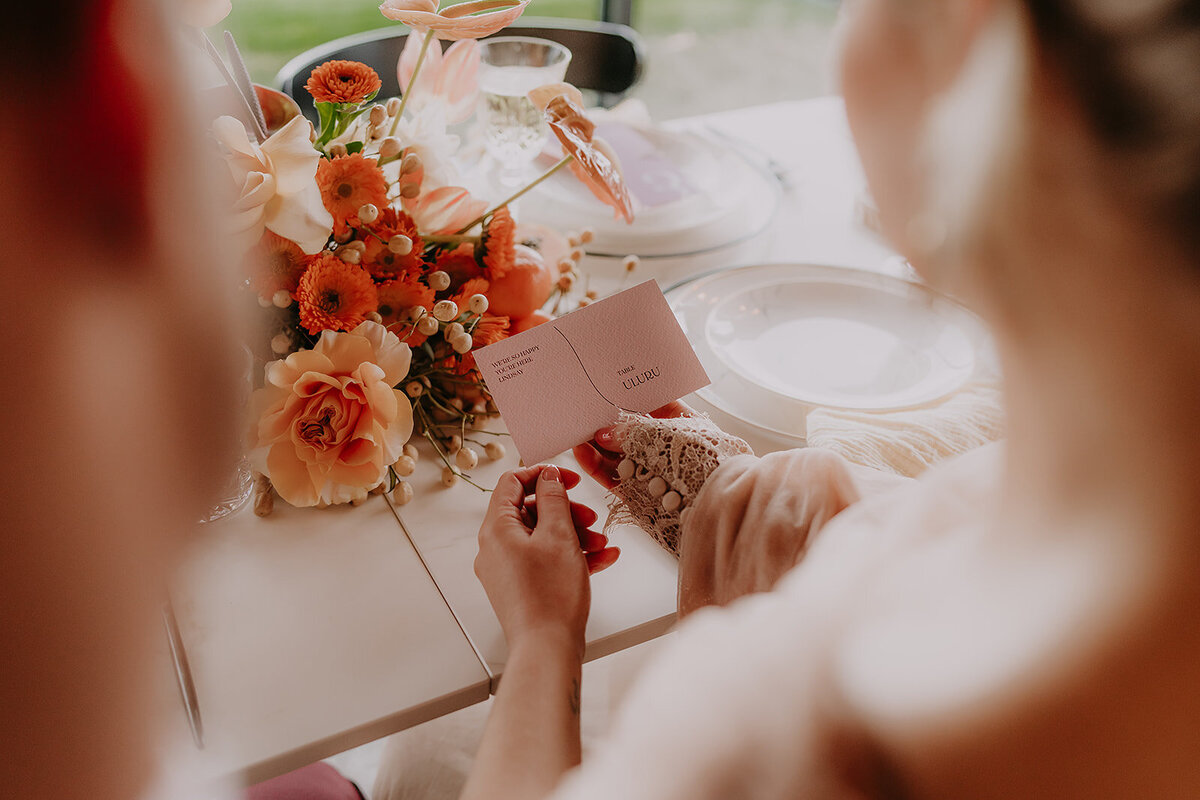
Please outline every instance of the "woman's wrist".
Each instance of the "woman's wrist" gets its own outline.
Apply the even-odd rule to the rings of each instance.
[[[570,662],[582,662],[586,642],[583,634],[565,625],[551,624],[543,624],[533,627],[524,628],[519,634],[514,634],[509,641],[510,659],[525,653],[535,653],[541,658],[551,657],[564,659]]]

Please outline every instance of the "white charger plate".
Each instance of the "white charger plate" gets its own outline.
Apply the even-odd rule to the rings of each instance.
[[[875,272],[810,264],[767,264],[724,270],[684,281],[668,289],[667,298],[713,382],[696,395],[725,414],[799,443],[806,437],[806,416],[817,407],[885,411],[927,405],[958,391],[975,374],[981,349],[986,346],[987,334],[976,317],[958,304],[915,283]]]
[[[783,194],[778,180],[764,164],[725,141],[715,141],[695,133],[607,122],[598,127],[598,136],[606,134],[619,154],[634,203],[635,219],[632,225],[614,217],[611,209],[593,196],[568,169],[563,169],[534,189],[523,199],[525,217],[561,229],[591,228],[596,236],[586,247],[589,256],[618,257],[635,254],[643,258],[671,258],[703,253],[745,241],[767,229],[773,221]]]

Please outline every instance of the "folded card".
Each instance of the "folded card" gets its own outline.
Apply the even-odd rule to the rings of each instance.
[[[656,282],[650,281],[474,352],[476,363],[526,465],[544,461],[590,439],[596,430],[616,422],[621,410],[645,414],[710,383],[705,372]]]

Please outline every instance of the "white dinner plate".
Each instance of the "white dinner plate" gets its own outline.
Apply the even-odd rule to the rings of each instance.
[[[618,218],[567,169],[563,169],[534,189],[524,200],[523,212],[529,219],[570,231],[590,227],[596,236],[585,248],[591,256],[620,257],[633,254],[643,258],[677,257],[707,252],[750,239],[771,225],[782,195],[779,182],[764,165],[728,142],[714,140],[695,133],[606,121],[597,126],[597,134],[609,142],[618,154],[634,206],[635,220],[631,225]]]
[[[713,383],[696,394],[728,415],[782,436],[801,442],[806,434],[805,418],[815,407],[884,411],[928,405],[955,392],[972,378],[988,336],[975,316],[956,303],[920,285],[883,274],[846,268],[805,264],[768,264],[725,270],[684,281],[668,290],[667,298]]]

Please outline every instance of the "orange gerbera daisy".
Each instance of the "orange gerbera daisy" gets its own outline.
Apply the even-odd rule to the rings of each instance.
[[[313,70],[306,84],[306,88],[316,102],[356,104],[374,96],[380,90],[382,83],[380,77],[372,68],[360,62],[341,60],[333,60],[319,66]]]
[[[270,231],[266,231],[259,243],[250,253],[252,264],[252,282],[260,296],[269,298],[282,289],[290,294],[295,292],[300,279],[308,264],[308,258],[297,244]]]
[[[514,259],[514,236],[515,224],[507,206],[503,206],[494,212],[484,227],[481,239],[482,262],[490,278],[501,278],[512,268]]]
[[[483,278],[477,277],[466,281],[460,286],[455,294],[450,299],[458,306],[461,311],[466,311],[470,297],[476,294],[486,294],[490,287],[489,281]]]
[[[481,347],[493,344],[509,337],[510,318],[506,316],[494,316],[486,313],[472,330],[472,336],[476,347]]]
[[[350,331],[365,320],[367,314],[376,310],[378,303],[376,287],[368,272],[361,266],[349,264],[331,253],[325,252],[310,257],[308,267],[301,278],[295,295],[298,305],[301,324],[314,336],[324,330]]]
[[[377,285],[378,301],[378,312],[383,318],[383,324],[397,336],[404,337],[411,326],[409,311],[419,305],[431,310],[435,302],[435,291],[420,281],[416,274],[408,274]],[[424,343],[427,337],[414,330],[404,341],[411,346],[416,347]]]
[[[363,238],[366,248],[364,260],[369,271],[377,279],[389,277],[420,268],[423,262],[423,251],[424,245],[418,234],[416,224],[409,215],[389,207],[384,209],[376,221],[367,227],[371,234]],[[412,250],[407,255],[397,255],[389,249],[387,243],[395,235],[405,235],[413,240]]]
[[[509,337],[510,318],[506,316],[496,316],[485,314],[472,329],[473,349],[462,355],[459,365],[454,371],[458,374],[465,374],[475,369],[476,365],[473,350],[489,345]]]
[[[358,210],[365,204],[371,204],[383,209],[387,204],[387,182],[376,162],[357,153],[332,159],[322,159],[318,166],[316,177],[324,205],[334,218],[336,230],[342,231],[349,225],[358,226]]]
[[[475,259],[475,247],[469,243],[465,243],[452,250],[444,250],[436,257],[435,268],[448,273],[451,278],[451,288],[455,289],[470,279],[483,276],[483,270]]]

